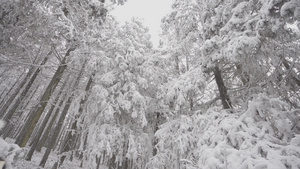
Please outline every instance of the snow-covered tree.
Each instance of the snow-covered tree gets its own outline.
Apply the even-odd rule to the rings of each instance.
[[[238,92],[242,90],[248,93],[249,90],[258,92],[267,91],[274,93],[274,87],[278,93],[282,91],[283,87],[275,87],[279,84],[286,84],[288,79],[296,83],[291,91],[297,91],[299,79],[294,77],[298,72],[298,60],[296,52],[299,37],[297,33],[288,28],[288,23],[294,23],[297,19],[297,4],[293,9],[291,5],[298,2],[256,1],[209,1],[175,1],[173,5],[173,12],[164,19],[164,28],[171,33],[166,35],[170,38],[172,43],[176,42],[180,48],[187,48],[184,45],[189,44],[189,50],[193,52],[194,57],[191,67],[197,67],[201,66],[201,72],[208,73],[213,72],[219,89],[220,97],[224,105],[228,108],[232,99],[234,100],[234,104],[238,105],[237,100],[242,98],[243,92]],[[290,62],[297,63],[292,65],[295,69],[291,71]],[[290,17],[286,16],[288,12]],[[183,45],[179,45],[182,41]],[[288,72],[292,72],[293,76]],[[279,79],[275,76],[279,76]]]
[[[275,98],[270,98],[263,94],[258,94],[255,99],[249,102],[248,109],[241,112],[229,113],[217,107],[212,107],[206,112],[196,112],[192,115],[182,115],[175,119],[165,123],[161,127],[155,134],[159,141],[157,145],[158,150],[158,154],[151,159],[147,165],[148,168],[187,168],[191,169],[198,168],[238,168],[242,169],[251,168],[298,168],[300,164],[298,160],[299,156],[299,135],[294,135],[293,126],[289,118],[297,118],[296,111],[291,111],[288,104]]]
[[[58,168],[70,161],[81,162],[80,166],[86,168],[100,168],[104,166],[110,168],[208,168],[300,168],[299,121],[299,91],[300,87],[299,70],[299,20],[300,2],[296,0],[209,0],[174,0],[170,14],[162,19],[162,43],[160,49],[153,49],[148,31],[141,19],[135,18],[121,26],[109,13],[114,4],[123,4],[125,0],[80,0],[68,1],[64,0],[34,1],[2,0],[0,8],[0,117],[7,121],[4,129],[0,130],[2,138],[11,137],[25,149],[13,144],[7,144],[1,138],[0,157],[6,158],[9,166],[14,165],[15,158],[23,157],[30,161],[36,150],[44,152],[40,166],[49,167],[48,156],[56,155],[53,168]],[[4,125],[0,119],[0,128]]]
[[[202,30],[201,34],[204,39],[200,50],[201,58],[199,62],[206,70],[216,66],[220,67],[221,71],[225,77],[229,75],[230,82],[226,81],[227,85],[231,88],[242,86],[248,90],[259,92],[266,91],[275,94],[273,88],[280,83],[286,83],[282,80],[277,81],[276,74],[280,71],[282,76],[286,76],[289,72],[287,68],[284,68],[284,59],[296,56],[289,53],[296,49],[295,46],[296,41],[292,36],[296,35],[287,28],[287,22],[281,17],[284,10],[278,11],[285,2],[265,1],[234,1],[230,3],[223,2],[221,3],[217,2],[208,4],[197,2],[202,4],[201,9],[204,13],[201,19]],[[279,91],[283,89],[280,87],[275,90]],[[295,57],[291,60],[298,60]],[[289,44],[288,48],[286,44]]]
[[[40,126],[40,124],[47,124],[41,122],[46,115],[46,111],[54,96],[59,97],[58,85],[60,81],[67,77],[67,72],[71,75],[70,82],[67,82],[70,87],[74,86],[73,82],[79,84],[78,80],[72,81],[81,71],[74,71],[74,69],[84,69],[83,63],[88,59],[86,53],[90,51],[93,43],[99,41],[103,41],[101,34],[101,27],[106,18],[107,8],[113,3],[122,4],[123,0],[109,2],[99,1],[60,1],[55,0],[51,1],[25,1],[5,1],[1,2],[1,36],[1,63],[10,64],[23,65],[22,64],[31,66],[26,76],[21,84],[17,89],[11,100],[14,101],[17,95],[21,97],[13,104],[23,101],[23,94],[25,90],[29,90],[34,80],[40,73],[41,68],[35,67],[37,64],[35,60],[40,60],[46,56],[50,56],[51,66],[53,66],[55,74],[51,72],[46,74],[54,78],[45,81],[49,84],[43,88],[41,92],[29,102],[35,105],[30,109],[29,114],[22,114],[25,120],[20,119],[21,125],[19,134],[16,141],[20,146],[25,146],[28,142],[31,136],[38,140],[43,129],[36,135],[35,131],[46,126]],[[64,107],[70,107],[72,100],[69,100]],[[7,106],[9,102],[5,102],[4,106],[5,110]],[[27,55],[21,53],[28,50]],[[58,133],[63,130],[60,129],[54,132]],[[76,92],[72,92],[72,98],[73,98]],[[69,108],[66,108],[65,115]],[[52,137],[55,143],[56,138]],[[38,103],[34,102],[37,98]],[[45,64],[45,58],[42,63]],[[27,83],[26,87],[23,86]]]
[[[299,78],[295,75],[299,73],[298,41],[299,37],[296,31],[289,28],[288,23],[295,23],[298,19],[299,1],[244,1],[240,0],[232,1],[213,1],[199,0],[197,1],[174,1],[173,12],[163,20],[164,28],[171,33],[165,32],[167,44],[175,45],[178,49],[186,47],[185,44],[190,44],[188,51],[192,51],[193,62],[189,62],[190,70],[182,74],[169,83],[165,84],[163,97],[174,105],[176,111],[168,110],[175,113],[170,115],[167,122],[161,125],[155,135],[157,139],[157,153],[146,166],[149,168],[253,168],[257,167],[268,168],[296,168],[300,165],[294,161],[298,158],[299,146],[294,144],[298,138],[299,114],[297,108],[299,87],[297,83]],[[187,95],[190,87],[197,91],[195,109],[188,109],[189,100]],[[221,98],[223,109],[231,108],[230,112],[225,111],[218,107],[212,107],[212,103]],[[213,93],[217,86],[219,91],[215,100]],[[283,149],[291,154],[282,153]],[[196,38],[185,38],[189,35]],[[189,41],[180,45],[183,40]],[[210,81],[215,79],[216,85]],[[289,67],[292,62],[293,68]],[[285,64],[287,58],[289,63]],[[184,61],[182,56],[180,61]]]
[[[150,41],[150,37],[147,30],[138,19],[133,19],[132,22],[125,23],[125,25],[114,28],[115,34],[109,39],[110,49],[114,48],[117,50],[109,50],[102,54],[111,60],[110,61],[107,68],[100,71],[96,72],[92,89],[87,101],[86,112],[81,116],[84,120],[84,126],[87,126],[88,131],[86,143],[87,151],[86,155],[91,163],[88,164],[95,167],[101,163],[111,167],[126,166],[139,168],[145,166],[147,160],[151,157],[153,148],[152,145],[152,137],[149,132],[144,130],[149,130],[147,118],[147,113],[155,113],[148,110],[148,105],[152,99],[153,94],[150,87],[154,84],[149,80],[149,70],[146,68],[149,58],[152,53],[152,45]]]

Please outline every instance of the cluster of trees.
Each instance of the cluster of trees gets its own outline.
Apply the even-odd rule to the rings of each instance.
[[[103,165],[113,168],[266,168],[295,168],[300,167],[299,122],[300,84],[299,29],[300,3],[296,0],[255,0],[251,1],[235,0],[210,1],[204,0],[174,0],[171,11],[162,21],[162,43],[159,49],[153,49],[147,29],[138,18],[134,18],[121,27],[109,13],[112,7],[125,1],[83,0],[68,1],[62,0],[38,1],[31,0],[25,1],[2,0],[0,8],[0,79],[0,117],[8,123],[1,131],[1,137],[15,139],[15,143],[28,149],[25,159],[30,161],[35,151],[46,150],[39,166],[45,166],[51,150],[55,150],[59,157],[53,168],[59,167],[66,160],[80,159],[82,168],[98,168]]]

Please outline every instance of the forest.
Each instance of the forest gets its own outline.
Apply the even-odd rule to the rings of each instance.
[[[110,169],[300,169],[300,0],[173,0],[171,11],[161,20],[162,33],[159,47],[153,47],[149,30],[138,17],[122,25],[110,13],[116,6],[126,4],[126,0],[0,0],[0,161],[5,161],[5,169],[16,168],[33,169],[37,168]]]

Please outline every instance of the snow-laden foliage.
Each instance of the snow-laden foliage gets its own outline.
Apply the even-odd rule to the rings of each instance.
[[[7,168],[8,169],[12,169],[17,160],[23,158],[24,154],[24,150],[17,145],[16,144],[8,143],[4,140],[1,137],[0,140],[0,156],[4,161],[5,159],[5,164]]]
[[[196,1],[174,1],[171,13],[163,19],[164,40],[167,47],[173,55],[176,68],[174,71],[182,74],[182,68],[187,69],[202,66],[202,73],[211,74],[215,67],[219,67],[228,90],[234,89],[243,90],[243,92],[232,92],[231,99],[235,100],[234,104],[238,106],[252,97],[249,93],[253,93],[268,92],[281,97],[298,106],[297,91],[299,90],[300,82],[296,74],[299,74],[299,59],[298,54],[299,38],[294,31],[288,28],[287,23],[297,23],[297,11],[299,11],[299,1],[276,1],[272,0],[266,1],[246,1],[242,0],[214,1],[198,0]],[[211,80],[207,77],[206,81]]]
[[[115,31],[115,33],[110,33],[110,39],[104,43],[111,50],[105,50],[97,57],[89,62],[90,67],[95,70],[95,75],[93,79],[94,84],[87,99],[86,109],[82,117],[84,125],[87,129],[85,137],[87,137],[86,142],[87,149],[85,155],[89,160],[88,167],[94,168],[99,162],[110,167],[122,165],[131,165],[139,168],[145,166],[146,161],[151,157],[152,148],[152,134],[144,131],[149,129],[147,117],[149,113],[154,112],[149,110],[148,105],[154,98],[155,93],[151,93],[154,84],[150,81],[151,75],[145,67],[151,67],[148,62],[151,49],[150,35],[147,34],[148,30],[144,28],[141,22],[134,18],[131,23],[127,23],[123,26],[114,28],[109,31]],[[147,146],[143,145],[147,142]]]
[[[292,131],[293,124],[291,119],[298,118],[289,108],[287,104],[277,99],[270,98],[263,94],[259,94],[251,101],[250,101],[246,110],[241,110],[233,114],[215,107],[211,108],[205,113],[198,112],[190,116],[183,115],[162,125],[155,135],[158,140],[156,147],[159,153],[151,159],[147,166],[149,168],[188,168],[192,169],[201,168],[209,169],[222,168],[234,168],[238,169],[257,168],[279,169],[287,168],[291,168],[295,169],[300,167],[299,157],[300,151],[299,140],[299,136]]]
[[[41,119],[28,128],[33,134],[24,144],[33,139],[41,126],[58,126],[60,135],[49,142],[58,149],[57,165],[70,157],[76,161],[80,160],[84,168],[128,168],[196,168],[219,169],[228,168],[241,169],[272,168],[300,168],[299,103],[300,86],[299,71],[299,31],[295,26],[299,21],[299,0],[284,1],[280,0],[174,0],[171,13],[162,20],[163,38],[160,49],[153,50],[147,28],[143,26],[142,20],[135,18],[121,26],[112,16],[106,14],[112,9],[111,3],[122,4],[126,0],[78,0],[20,1],[2,0],[0,8],[0,67],[2,80],[0,86],[6,87],[1,90],[1,110],[5,103],[14,103],[26,87],[19,85],[18,78],[29,84],[35,67],[45,56],[50,57],[44,69],[35,75],[43,82],[35,81],[33,86],[28,88],[33,91],[21,102],[23,106],[14,112],[13,117],[20,117],[20,126],[5,130],[10,137],[22,133],[22,124],[30,122],[31,118]],[[36,85],[45,86],[54,73],[47,66],[54,65],[56,69],[59,64],[62,69],[57,69],[61,74],[52,79],[56,85],[49,84],[49,96],[40,102],[47,103],[41,112],[34,113],[29,105],[39,104],[34,101],[42,94],[43,88]],[[8,165],[12,165],[21,150],[17,146],[8,144],[0,140],[1,146],[0,156],[7,158]],[[26,65],[14,70],[3,63],[17,63],[26,61]],[[42,122],[43,117],[51,117],[51,122],[47,125]],[[17,85],[10,92],[6,92],[15,80]],[[5,99],[12,95],[14,89],[16,94],[9,102]],[[50,114],[50,109],[60,107],[54,113]],[[65,120],[56,124],[57,118]],[[11,72],[15,77],[8,78]],[[67,96],[70,90],[72,98]],[[62,62],[65,55],[69,56]],[[23,114],[17,114],[21,109]],[[222,103],[224,109],[219,108]]]
[[[137,76],[133,74],[128,70],[124,72],[120,70],[116,70],[104,74],[101,79],[99,79],[100,84],[94,86],[91,93],[92,93],[89,97],[87,108],[87,116],[85,117],[85,121],[89,126],[87,144],[90,150],[89,155],[91,161],[93,156],[100,157],[105,160],[101,162],[105,164],[113,163],[120,164],[127,158],[134,161],[133,165],[141,165],[138,161],[143,162],[147,155],[143,153],[148,153],[152,146],[148,147],[142,146],[145,140],[148,140],[148,145],[152,145],[148,134],[143,133],[143,129],[147,124],[146,115],[147,105],[149,98],[141,95],[137,86],[143,86],[147,85],[142,77]],[[106,161],[110,159],[115,159],[115,161]]]
[[[300,14],[300,5],[298,1],[296,0],[292,0],[286,3],[281,7],[280,14],[281,16],[285,17],[285,18],[293,23],[294,20],[299,20]],[[299,25],[298,26],[299,28]]]
[[[203,93],[203,90],[206,86],[205,78],[201,71],[202,70],[200,70],[196,68],[189,71],[181,75],[180,77],[169,80],[169,82],[164,84],[160,89],[161,92],[159,93],[158,98],[160,98],[164,100],[164,104],[167,106],[165,111],[167,112],[170,111],[177,114],[181,114],[189,110],[193,110],[194,107],[197,99],[196,97],[199,91]]]

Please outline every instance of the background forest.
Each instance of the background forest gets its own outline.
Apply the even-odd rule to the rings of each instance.
[[[166,169],[300,169],[300,41],[300,2],[296,0],[174,0],[171,12],[162,19],[162,34],[159,48],[153,47],[148,30],[137,17],[121,26],[110,13],[116,5],[122,5],[127,0],[25,0],[0,0],[0,116],[1,120],[0,125],[0,157],[6,160],[6,168],[57,168]]]

